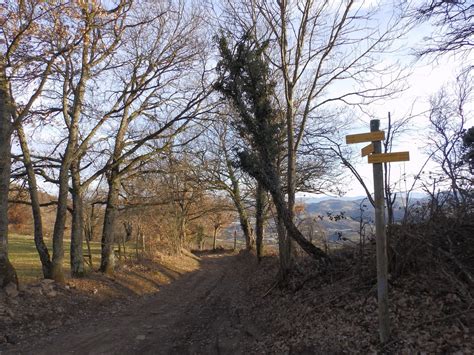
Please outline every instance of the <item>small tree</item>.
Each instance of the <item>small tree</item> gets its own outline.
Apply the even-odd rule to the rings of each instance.
[[[228,121],[228,116],[221,113],[216,118],[204,138],[206,140],[202,143],[205,147],[203,153],[198,155],[202,168],[201,173],[201,183],[205,184],[211,190],[223,191],[229,196],[233,203],[238,214],[239,223],[245,238],[246,249],[251,250],[254,244],[248,212],[249,207],[247,202],[249,193],[245,187],[246,174],[241,169],[232,162],[236,159],[236,154],[235,147],[239,145],[239,140],[235,131]],[[222,107],[227,111],[229,107]]]
[[[457,208],[463,206],[471,197],[473,183],[464,154],[465,148],[466,122],[468,118],[467,105],[472,93],[469,73],[465,73],[457,78],[453,93],[448,88],[444,88],[431,98],[431,107],[429,115],[430,126],[427,138],[428,142],[426,149],[432,160],[438,166],[429,174],[434,182],[447,193],[443,201],[452,201],[451,206]]]
[[[234,215],[231,211],[221,210],[222,211],[217,211],[211,214],[210,219],[212,224],[213,230],[213,250],[215,251],[217,248],[217,238],[218,234],[222,229],[223,228],[227,226],[233,221]],[[223,209],[225,209],[225,206],[223,206]]]

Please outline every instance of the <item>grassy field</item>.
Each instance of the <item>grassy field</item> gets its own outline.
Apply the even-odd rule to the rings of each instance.
[[[21,283],[31,283],[42,279],[41,263],[34,242],[33,236],[29,235],[9,234],[9,258],[16,270],[18,276]],[[94,270],[99,268],[101,248],[100,242],[90,242]],[[70,274],[70,240],[64,239],[64,271],[67,278]],[[126,242],[127,253],[127,257],[136,258],[136,246],[134,241]],[[224,240],[218,239],[218,246],[229,249],[233,248],[233,240]],[[52,255],[52,239],[44,239],[49,250],[50,255]],[[212,248],[212,238],[208,238],[205,245],[206,249]],[[244,247],[243,242],[239,240],[236,247],[240,249]],[[86,273],[92,270],[85,261],[85,269]],[[86,242],[83,246],[84,255],[88,254]],[[84,259],[88,262],[88,257]],[[117,251],[117,244],[115,248]]]
[[[11,234],[9,237],[9,257],[17,272],[20,282],[25,283],[30,283],[42,278],[41,264],[39,258],[32,236],[19,235],[15,234]],[[91,242],[91,249],[93,261],[93,265],[96,269],[99,265],[100,259],[100,242]],[[64,270],[68,276],[70,270],[69,262],[70,258],[70,242],[65,239],[64,244],[65,255],[64,258]],[[48,247],[50,254],[52,254],[52,242],[49,238],[45,240]],[[84,254],[87,254],[87,248],[84,242]],[[90,268],[87,264],[85,266],[87,272]]]

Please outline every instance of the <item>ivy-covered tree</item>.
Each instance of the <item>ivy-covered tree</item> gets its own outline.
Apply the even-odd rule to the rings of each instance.
[[[282,150],[280,143],[284,127],[279,111],[275,107],[274,103],[275,91],[275,83],[272,79],[265,53],[268,43],[258,43],[251,34],[246,34],[232,47],[225,36],[219,37],[219,49],[221,58],[217,67],[219,78],[216,87],[232,104],[237,114],[233,122],[242,137],[249,143],[248,148],[238,152],[239,163],[244,171],[257,180],[265,190],[269,192],[275,205],[278,216],[282,221],[289,236],[297,242],[303,250],[319,260],[326,260],[327,256],[323,251],[305,239],[292,220],[290,210],[284,197],[284,193],[277,162]]]

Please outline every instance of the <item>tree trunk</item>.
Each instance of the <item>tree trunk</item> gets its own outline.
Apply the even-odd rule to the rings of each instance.
[[[53,234],[53,240],[52,277],[55,281],[63,283],[65,281],[63,269],[64,249],[64,234],[68,209],[69,177],[69,173],[71,166],[78,157],[74,157],[78,139],[79,121],[85,89],[85,83],[82,78],[77,88],[78,92],[75,98],[71,120],[69,128],[67,145],[61,163],[58,180],[59,184],[58,200],[57,207],[56,216]],[[67,106],[63,107],[64,115],[68,115]]]
[[[257,258],[259,262],[261,261],[263,250],[264,225],[265,217],[265,213],[266,197],[266,193],[261,183],[257,183],[256,200],[256,224],[255,228],[256,232],[256,244]]]
[[[239,220],[245,239],[246,245],[246,249],[250,251],[253,247],[252,235],[250,225],[247,214],[243,205],[240,200],[237,204],[234,199],[234,201],[239,215]]]
[[[287,126],[287,145],[288,143],[287,152],[288,156],[287,177],[288,204],[288,208],[292,222],[294,219],[295,194],[296,192],[296,155],[294,139],[293,104],[293,91],[291,86],[289,86],[287,96],[288,103],[287,104],[286,120]]]
[[[254,177],[270,192],[272,199],[277,211],[278,218],[281,220],[285,227],[289,237],[296,241],[301,248],[307,253],[312,256],[317,260],[328,261],[328,257],[325,252],[308,241],[298,229],[291,218],[292,214],[288,208],[282,192],[280,178],[277,169],[271,164],[266,164],[264,171],[251,171],[254,173]],[[270,159],[265,159],[265,161],[270,162]]]
[[[118,167],[114,167],[111,172],[108,181],[109,188],[106,208],[104,218],[101,248],[101,262],[100,271],[111,275],[114,271],[114,266],[115,262],[114,257],[114,226],[116,222],[116,218],[118,209],[120,182],[118,175]]]
[[[75,160],[71,165],[72,185],[73,212],[72,213],[71,241],[70,248],[71,276],[76,278],[84,276],[83,242],[84,229],[83,218],[83,193],[80,178],[80,164],[79,160]]]
[[[185,212],[183,211],[181,211],[180,223],[179,230],[179,239],[178,244],[179,242],[177,253],[178,251],[178,255],[181,255],[181,252],[184,246],[184,245],[186,238],[186,225],[187,225],[186,221]]]
[[[325,252],[308,241],[302,234],[298,229],[291,218],[290,212],[286,205],[281,192],[277,191],[272,191],[271,194],[279,217],[282,221],[284,225],[289,236],[298,243],[299,246],[306,252],[314,257],[315,259],[320,260],[327,261],[328,257]]]
[[[109,189],[103,227],[101,251],[101,262],[100,271],[111,275],[114,271],[114,234],[114,226],[116,219],[118,208],[120,185],[120,166],[118,162],[123,150],[125,135],[128,128],[128,106],[126,106],[122,117],[119,130],[115,138],[114,149],[112,156],[112,166],[108,180]]]
[[[296,155],[297,143],[295,143],[294,117],[295,113],[293,96],[296,83],[296,77],[293,77],[293,80],[290,79],[290,71],[288,65],[290,61],[287,57],[288,52],[287,49],[288,45],[287,32],[287,18],[288,2],[283,0],[280,4],[280,15],[282,20],[281,27],[281,34],[280,45],[283,75],[285,84],[286,111],[285,115],[287,134],[286,133],[287,143],[287,172],[286,176],[287,180],[287,202],[289,214],[289,218],[292,223],[294,222],[294,212],[296,188]],[[294,250],[291,238],[285,238],[281,241],[289,244],[288,246],[284,246],[284,249],[290,249],[290,259],[292,256],[292,250]]]
[[[289,239],[283,220],[277,215],[276,219],[277,231],[278,235],[279,255],[279,276],[280,282],[284,284],[287,282],[288,278],[289,270],[290,272],[292,266],[292,262],[290,244],[288,240]]]
[[[126,235],[121,238],[123,254],[125,260],[127,259],[126,250],[126,242],[130,241],[132,237],[133,231],[133,225],[131,222],[127,221],[128,222],[123,222],[123,224],[125,231]],[[140,232],[141,228],[140,224],[138,224],[138,233]]]
[[[13,130],[11,122],[12,112],[12,103],[9,94],[9,90],[5,67],[0,61],[0,287],[4,287],[10,283],[18,284],[17,276],[14,268],[11,264],[8,257],[8,201],[10,180],[11,168],[11,137]]]
[[[52,278],[56,281],[62,283],[65,281],[63,269],[64,249],[64,243],[63,239],[66,223],[67,212],[68,194],[69,187],[68,180],[68,166],[64,165],[60,168],[59,179],[59,188],[57,210],[53,233],[53,246],[52,269]]]
[[[89,262],[90,268],[93,269],[93,264],[90,243],[93,239],[94,229],[93,223],[94,217],[94,204],[92,204],[91,209],[91,213],[87,217],[84,222],[85,224],[84,228],[85,232],[85,237],[87,249],[87,254]]]
[[[79,159],[80,154],[76,151],[79,134],[79,122],[83,107],[83,103],[86,90],[86,86],[90,76],[90,72],[89,51],[91,26],[86,22],[87,28],[83,35],[82,46],[82,51],[80,71],[80,77],[73,94],[73,105],[69,107],[67,97],[63,97],[63,103],[62,107],[64,118],[69,117],[71,121],[67,124],[68,128],[68,136],[67,145],[61,163],[59,174],[59,186],[57,210],[53,234],[53,268],[52,273],[53,279],[59,282],[64,282],[63,262],[64,256],[64,242],[63,240],[66,222],[68,198],[69,186],[69,173],[71,166],[75,160]],[[69,84],[66,76],[65,83]]]
[[[253,242],[252,235],[248,218],[244,205],[242,201],[240,191],[239,182],[234,173],[234,169],[230,160],[228,159],[226,153],[226,164],[230,179],[232,187],[232,198],[239,215],[239,219],[242,230],[243,231],[246,243],[246,249],[250,251],[253,247]]]
[[[215,251],[217,248],[217,228],[214,228],[213,237],[213,250]]]
[[[91,250],[90,243],[91,239],[88,237],[86,237],[86,241],[87,251],[88,255],[87,255],[89,262],[90,268],[93,269],[93,263]]]
[[[34,226],[34,237],[35,245],[39,255],[42,266],[43,277],[46,279],[52,279],[52,263],[48,248],[44,242],[42,217],[39,197],[36,176],[34,171],[29,148],[23,128],[20,123],[17,128],[17,132],[23,155],[23,161],[27,174],[28,184],[31,203]]]

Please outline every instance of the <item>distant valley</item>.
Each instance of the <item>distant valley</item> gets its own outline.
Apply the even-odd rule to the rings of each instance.
[[[304,211],[300,211],[297,215],[297,225],[304,235],[309,239],[323,239],[329,243],[341,244],[347,242],[356,242],[359,238],[360,223],[361,219],[370,227],[373,223],[374,213],[374,208],[367,199],[361,196],[352,198],[342,197],[305,198],[298,200],[298,205],[304,205]],[[277,238],[276,228],[273,220],[269,219],[267,224],[266,233],[266,243],[271,244],[277,244]],[[405,201],[404,196],[396,198],[394,210],[395,221],[399,221],[404,217]],[[223,232],[221,238],[227,241],[233,240],[233,234],[235,230],[240,231],[239,222],[235,222]],[[424,200],[426,196],[418,193],[410,197],[410,205]],[[255,222],[252,218],[251,222],[253,226]]]

